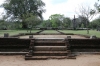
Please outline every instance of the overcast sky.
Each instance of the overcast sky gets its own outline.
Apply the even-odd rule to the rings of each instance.
[[[83,5],[87,6],[90,6],[92,9],[94,7],[94,3],[98,1],[96,0],[41,0],[46,3],[46,8],[45,6],[46,12],[44,14],[43,13],[44,19],[48,19],[51,14],[63,14],[67,17],[69,17],[74,18],[72,17],[76,14],[75,11],[78,10],[79,6],[81,5],[85,6]]]
[[[81,5],[85,6],[83,5],[87,6],[86,5],[91,7],[92,9],[94,5],[94,3],[98,0],[41,0],[47,5],[45,7],[46,11],[43,15],[44,19],[48,19],[50,15],[55,14],[62,14],[66,16],[66,17],[70,17],[73,18],[73,17],[76,13],[75,14],[75,10],[78,10],[78,7]],[[3,11],[3,8],[0,8],[0,15]],[[5,0],[0,0],[0,3],[1,5],[4,1]]]
[[[4,9],[2,8],[0,8],[0,15],[4,12]],[[0,6],[3,2],[4,3],[5,0],[0,0]],[[2,16],[0,16],[0,17],[1,17]]]

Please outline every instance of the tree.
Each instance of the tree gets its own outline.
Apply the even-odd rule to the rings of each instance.
[[[71,26],[71,19],[69,17],[65,17],[63,20],[63,26],[66,28],[70,28]]]
[[[42,20],[38,17],[36,16],[38,15],[33,15],[32,13],[28,13],[24,15],[26,19],[25,20],[26,24],[27,22],[27,27],[30,28],[30,32],[31,34],[31,30],[33,27],[34,26],[38,25],[41,21]]]
[[[63,27],[62,22],[63,24],[64,15],[56,14],[54,14],[50,16],[49,19],[52,24],[52,27],[61,27],[59,26]]]
[[[44,20],[42,24],[43,27],[50,27],[48,28],[52,27],[52,24],[49,19],[48,20]]]
[[[87,19],[85,20],[86,22],[87,34],[89,34],[89,29],[88,28],[89,24],[88,21],[92,19],[95,14],[96,11],[92,9],[88,6],[84,7],[86,6],[80,6],[79,11],[76,11],[76,12],[78,15],[79,16],[85,17]]]
[[[32,13],[33,15],[37,15],[38,16],[42,19],[43,19],[42,14],[45,10],[43,8],[45,5],[45,3],[40,0],[6,0],[4,4],[2,5],[6,11],[8,16],[11,16],[10,17],[10,18],[13,17],[19,19],[21,22],[22,20],[22,26],[23,28],[27,28],[27,25],[25,21],[25,16],[22,16],[28,13]],[[9,17],[8,17],[8,18],[9,18]]]
[[[100,4],[99,0],[96,2],[95,2],[94,6],[96,9],[95,8],[97,14],[98,13],[100,12]]]
[[[84,28],[84,24],[82,22],[81,27],[82,28]]]
[[[100,28],[100,18],[98,18],[96,19],[92,21],[91,21],[90,25],[91,23],[90,27],[92,27],[94,29],[98,28],[99,26]]]
[[[84,27],[82,28],[86,28],[88,26],[86,24],[89,24],[89,20],[85,17],[83,16],[79,16],[78,19],[79,22],[78,23],[79,27],[81,27],[82,23]],[[86,23],[86,22],[87,22],[88,23]]]

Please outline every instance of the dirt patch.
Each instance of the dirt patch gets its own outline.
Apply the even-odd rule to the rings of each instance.
[[[34,38],[66,38],[67,36],[71,36],[71,38],[77,38],[86,39],[86,38],[81,36],[75,35],[33,35]],[[20,38],[29,38],[29,35],[25,35],[27,36],[20,36]]]
[[[61,60],[55,59],[41,60],[24,60],[24,56],[0,56],[0,66],[100,66],[100,55],[80,55],[82,56],[78,56],[77,59],[72,60],[74,59],[59,59]]]

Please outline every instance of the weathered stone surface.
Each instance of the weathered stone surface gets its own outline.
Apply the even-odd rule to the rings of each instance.
[[[71,36],[67,36],[67,39],[71,39]]]
[[[29,38],[33,38],[33,35],[30,35]]]
[[[9,37],[9,33],[4,33],[4,37]]]
[[[94,39],[98,38],[94,35],[90,36],[90,39]]]

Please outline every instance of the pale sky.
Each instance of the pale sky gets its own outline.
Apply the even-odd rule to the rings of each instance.
[[[92,9],[94,7],[94,3],[98,1],[96,0],[43,0],[41,1],[45,2],[46,6],[46,8],[45,6],[46,12],[43,14],[44,18],[44,19],[48,19],[51,14],[63,14],[67,17],[73,18],[74,15],[76,15],[75,11],[78,10],[79,6],[81,5],[85,6],[83,5],[88,6],[90,6]]]
[[[55,14],[62,14],[66,16],[67,17],[73,18],[74,15],[76,15],[75,10],[78,10],[78,7],[81,5],[85,6],[83,5],[87,6],[86,5],[91,7],[92,9],[94,7],[94,3],[98,1],[96,0],[41,0],[47,5],[45,7],[46,11],[43,15],[44,19],[48,19],[50,15]],[[3,11],[3,8],[0,8],[0,14],[3,13],[4,9]],[[4,1],[5,0],[0,0],[0,4],[2,4]]]
[[[4,9],[2,8],[0,8],[0,15],[4,12]],[[0,0],[0,6],[3,2],[4,3],[5,0]],[[1,17],[2,16],[0,16],[0,17]]]

